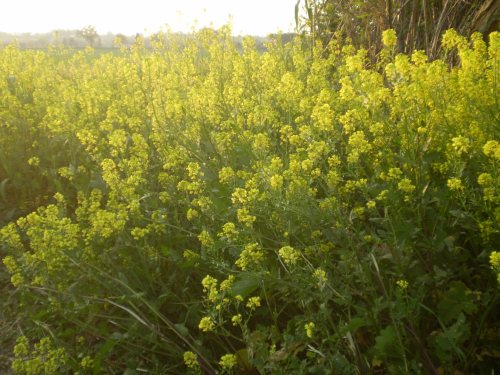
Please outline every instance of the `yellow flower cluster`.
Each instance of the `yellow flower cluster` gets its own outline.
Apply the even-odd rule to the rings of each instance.
[[[321,289],[324,287],[328,280],[327,276],[326,271],[320,268],[318,268],[314,270],[313,275],[317,282],[317,284],[320,288]]]
[[[314,334],[315,330],[316,327],[314,322],[309,322],[304,325],[305,332],[306,331],[307,338],[312,338]]]
[[[198,359],[196,354],[190,351],[186,351],[188,352],[184,352],[183,357],[184,362],[187,367],[192,368],[194,369],[199,367],[199,364]]]
[[[498,184],[490,173],[481,173],[477,179],[478,184],[480,185],[483,191],[483,200],[491,202],[496,202],[500,200],[500,196],[498,186]]]
[[[384,45],[385,46],[391,48],[395,47],[397,42],[397,38],[395,30],[391,29],[387,29],[382,32],[382,41]]]
[[[262,250],[257,243],[250,243],[252,244],[247,244],[244,248],[235,264],[244,271],[245,270],[250,267],[260,264],[261,260],[262,260],[264,255]]]
[[[500,252],[494,251],[490,254],[490,264],[493,268],[498,269],[500,270]]]
[[[490,254],[490,264],[492,268],[497,274],[497,279],[500,286],[500,252],[494,251]]]
[[[222,356],[219,362],[220,366],[225,369],[230,369],[237,365],[237,359],[236,355],[232,354],[226,354]]]
[[[212,246],[214,243],[214,241],[210,234],[207,230],[203,230],[198,236],[198,239],[203,246],[208,248]]]
[[[497,141],[491,140],[490,139],[483,147],[483,151],[485,155],[497,160],[500,160],[500,145]]]
[[[407,289],[409,285],[408,281],[401,279],[397,281],[396,282],[397,286],[403,290]]]
[[[234,327],[235,326],[240,325],[242,322],[242,316],[241,314],[237,314],[237,315],[232,316],[231,321]]]
[[[239,222],[246,225],[246,226],[250,226],[255,222],[256,218],[256,216],[250,214],[249,210],[245,207],[237,210],[237,218]]]
[[[221,183],[227,184],[231,183],[234,179],[235,178],[235,174],[232,168],[230,167],[223,167],[219,172],[219,179]]]
[[[227,222],[229,223],[225,223],[222,228],[222,232],[218,233],[219,237],[225,237],[228,239],[235,239],[239,233],[237,229],[236,230],[236,225],[232,222]]]
[[[464,187],[460,178],[450,178],[449,180],[448,178],[447,184],[448,188],[453,191],[460,191],[464,190]]]
[[[453,138],[452,139],[452,146],[455,151],[459,156],[469,151],[471,146],[470,147],[470,142],[468,138],[461,136]]]
[[[200,321],[198,326],[201,331],[206,332],[212,331],[215,327],[215,324],[212,318],[210,317],[203,317]]]
[[[281,259],[288,265],[295,265],[299,259],[300,257],[300,252],[290,246],[285,246],[281,248],[280,248],[278,252]]]
[[[216,302],[219,296],[219,294],[217,288],[218,281],[214,278],[208,275],[202,280],[203,291],[208,294],[207,295],[208,300],[212,302]]]
[[[25,336],[20,336],[16,341],[14,352],[15,357],[12,363],[12,368],[15,373],[36,374],[52,374],[61,372],[69,361],[69,357],[64,348],[55,348],[51,339],[47,337],[42,338],[39,342],[34,344],[32,350],[30,350],[29,340]]]
[[[408,194],[410,194],[414,191],[416,187],[412,184],[411,180],[407,178],[404,178],[398,182],[398,189]]]
[[[261,302],[260,297],[256,296],[257,297],[250,297],[247,302],[246,307],[247,307],[251,310],[255,310],[256,308],[261,306]]]

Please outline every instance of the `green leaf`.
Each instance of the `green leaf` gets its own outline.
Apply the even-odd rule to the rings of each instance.
[[[112,351],[115,345],[117,344],[117,340],[113,339],[114,338],[110,337],[105,342],[99,349],[95,355],[94,358],[93,374],[99,374],[103,367],[102,366],[103,362],[108,356]]]
[[[467,314],[471,314],[477,311],[477,307],[474,301],[474,296],[471,292],[471,290],[467,288],[465,284],[457,281],[452,283],[450,287],[438,304],[437,310],[437,314],[442,322],[446,324],[454,320],[463,312]]]
[[[189,331],[185,325],[181,323],[177,323],[179,324],[174,324],[175,329],[179,332],[178,333],[185,337],[189,335]]]
[[[360,328],[368,325],[367,321],[365,319],[357,317],[356,317],[352,319],[346,327],[347,330],[351,332],[354,332]]]
[[[444,362],[448,362],[452,360],[451,356],[454,355],[458,356],[461,360],[465,360],[465,355],[460,347],[463,342],[470,336],[470,326],[466,321],[464,314],[460,314],[452,326],[432,337],[431,343],[439,358]]]
[[[240,295],[244,298],[251,294],[251,293],[257,289],[260,283],[260,279],[254,275],[250,274],[244,274],[239,280],[235,281],[231,289],[231,295],[235,296]]]
[[[247,348],[244,348],[237,351],[236,354],[239,367],[241,368],[245,371],[250,371],[254,368],[250,362],[249,356],[249,352]]]
[[[398,347],[397,335],[394,326],[390,325],[380,331],[380,333],[375,339],[374,351],[378,357],[383,358],[393,357],[399,353],[400,351]]]

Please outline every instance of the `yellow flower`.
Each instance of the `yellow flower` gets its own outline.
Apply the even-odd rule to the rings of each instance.
[[[251,310],[255,310],[256,308],[261,306],[261,302],[260,297],[256,296],[258,297],[250,297],[247,302],[246,307],[247,307]]]
[[[336,155],[332,155],[332,156],[328,158],[328,164],[330,167],[331,168],[337,167],[337,166],[341,165],[341,159]]]
[[[236,314],[238,315],[234,315],[231,319],[231,323],[232,321],[233,326],[237,326],[237,325],[241,324],[242,320],[242,315],[240,314]]]
[[[188,174],[191,179],[192,180],[196,180],[204,175],[199,164],[195,162],[190,162],[192,163],[189,163],[186,169],[187,169]]]
[[[325,285],[328,279],[327,280],[327,275],[325,271],[323,269],[319,268],[313,272],[314,279],[315,278],[317,281],[317,283],[320,288],[323,288]]]
[[[250,215],[249,211],[245,206],[244,208],[238,209],[237,212],[237,218],[239,222],[246,225],[247,226],[252,226],[252,223],[256,220],[256,216]]]
[[[443,34],[442,39],[442,47],[445,49],[451,49],[455,47],[460,44],[461,44],[463,38],[459,36],[456,30],[453,29],[449,29]]]
[[[183,256],[187,261],[195,263],[196,262],[200,259],[200,255],[193,251],[189,249],[187,249],[183,252]]]
[[[364,214],[365,210],[365,208],[363,207],[356,207],[352,210],[355,215],[355,217],[362,218]]]
[[[417,51],[414,51],[411,57],[411,60],[415,65],[419,66],[424,65],[427,61],[427,56],[424,51],[420,50],[415,50]]]
[[[460,191],[464,190],[464,187],[460,178],[450,178],[452,179],[448,179],[447,184],[448,188],[453,191]]]
[[[484,186],[488,186],[493,185],[494,181],[492,176],[488,173],[483,173],[479,175],[477,180],[479,185]]]
[[[313,110],[311,115],[311,119],[314,123],[317,128],[323,131],[327,131],[333,128],[333,123],[334,113],[331,109],[329,104],[326,103],[321,105],[317,105]]]
[[[407,288],[409,285],[408,281],[401,279],[396,282],[397,286],[404,290],[407,289]]]
[[[28,164],[31,166],[39,166],[40,162],[40,159],[37,157],[33,157],[28,160]]]
[[[207,297],[210,302],[215,302],[217,301],[219,297],[219,293],[217,289],[217,280],[211,277],[212,276],[207,276],[202,280],[202,284],[204,287],[203,291],[207,293]]]
[[[186,216],[189,221],[191,221],[198,217],[199,217],[199,212],[196,210],[192,208],[189,208],[187,212]]]
[[[270,167],[273,172],[279,172],[283,167],[283,163],[280,157],[273,157],[271,161],[271,163]]]
[[[499,270],[500,272],[500,252],[494,251],[490,254],[490,265],[494,268]]]
[[[302,160],[301,167],[304,172],[308,172],[312,169],[313,165],[313,161],[309,159],[307,159],[303,161]]]
[[[490,139],[483,147],[483,153],[487,156],[491,157],[495,159],[500,160],[500,145],[497,141],[491,140]]]
[[[222,291],[222,292],[230,290],[235,280],[235,276],[233,275],[229,275],[227,279],[222,281],[220,285],[220,291]]]
[[[199,364],[198,359],[196,354],[190,351],[186,351],[183,356],[184,362],[187,367],[192,368],[198,368],[199,366]]]
[[[267,152],[270,146],[269,138],[266,134],[262,133],[260,133],[255,136],[253,145],[252,146],[254,152],[258,154]]]
[[[248,199],[248,193],[245,189],[241,188],[236,188],[232,195],[231,199],[233,204],[238,204],[236,203],[243,204],[247,203]]]
[[[397,40],[397,35],[394,29],[388,29],[383,31],[382,36],[382,41],[384,45],[385,46],[389,48],[393,48],[396,46]]]
[[[279,249],[279,255],[287,265],[295,265],[297,262],[300,256],[300,252],[290,246],[285,246]]]
[[[18,287],[22,286],[25,282],[25,278],[19,273],[15,273],[11,276],[10,280],[12,284],[14,287]]]
[[[234,263],[243,270],[246,270],[249,266],[254,265],[258,265],[260,261],[263,257],[263,253],[258,244],[256,243],[252,243],[246,245],[244,249],[241,253],[238,260]]]
[[[389,169],[388,178],[391,179],[399,179],[401,177],[402,173],[402,171],[398,168],[391,168]]]
[[[232,168],[230,167],[223,167],[219,172],[219,180],[220,182],[225,184],[229,183],[233,181],[235,177],[235,174]]]
[[[199,329],[205,332],[207,332],[211,331],[215,328],[215,324],[211,317],[203,317],[200,321],[199,325]]]
[[[355,131],[349,138],[349,139],[348,143],[352,150],[360,154],[365,153],[371,150],[372,149],[372,145],[366,140],[365,135],[363,131]]]
[[[281,175],[273,175],[270,180],[270,184],[272,189],[277,190],[281,189],[283,185],[283,176]]]
[[[219,362],[220,365],[225,369],[230,369],[237,365],[237,359],[236,355],[232,354],[226,354],[222,356]]]
[[[148,228],[144,228],[136,227],[131,230],[131,235],[135,240],[139,240],[143,238],[149,233],[149,229]]]
[[[304,329],[306,330],[306,334],[308,338],[312,338],[314,334],[315,328],[315,323],[313,322],[309,322],[304,325]]]
[[[236,228],[235,224],[231,222],[230,222],[223,224],[222,230],[223,231],[218,234],[219,237],[225,237],[229,239],[235,238],[238,234],[238,230]]]
[[[90,356],[85,356],[80,362],[81,367],[85,369],[92,369],[92,368],[94,361]]]
[[[406,178],[403,178],[398,184],[398,188],[402,191],[409,194],[410,193],[414,191],[416,187],[412,184],[410,179]]]
[[[212,238],[208,232],[209,231],[203,230],[198,237],[198,239],[203,246],[207,247],[211,247],[213,244],[214,243]]]
[[[205,292],[213,288],[216,288],[218,283],[217,279],[216,279],[209,275],[207,275],[201,282]]]
[[[7,269],[9,273],[13,273],[18,272],[19,268],[19,267],[14,257],[10,256],[6,256],[3,260],[3,262]]]
[[[454,148],[458,155],[460,155],[467,152],[470,148],[470,142],[468,138],[461,136],[457,137],[452,138],[452,147]]]

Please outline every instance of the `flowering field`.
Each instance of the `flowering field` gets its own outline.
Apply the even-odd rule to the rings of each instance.
[[[395,33],[384,32],[384,47],[375,66],[368,61],[366,52],[332,40],[326,48],[299,38],[286,45],[272,40],[260,54],[251,39],[246,39],[241,50],[234,45],[228,28],[217,31],[203,30],[190,39],[159,34],[149,51],[138,42],[116,54],[95,55],[91,49],[77,52],[54,47],[46,51],[22,51],[12,45],[0,48],[0,233],[2,328],[0,347],[11,343],[12,351],[0,358],[18,374],[216,374],[431,374],[489,373],[500,366],[500,300],[499,296],[500,254],[500,139],[500,33],[491,33],[486,44],[478,33],[468,40],[449,30],[443,37],[443,59],[429,62],[421,51],[409,56],[395,54]]]

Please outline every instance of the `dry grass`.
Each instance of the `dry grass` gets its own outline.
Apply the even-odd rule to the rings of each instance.
[[[297,16],[297,22],[303,31],[309,31],[314,38],[319,38],[326,42],[337,32],[341,33],[343,37],[350,39],[356,47],[363,47],[369,51],[370,56],[375,57],[381,48],[380,40],[382,31],[389,28],[395,29],[398,36],[398,48],[400,52],[409,53],[415,50],[425,50],[430,59],[435,59],[440,54],[440,38],[443,32],[450,28],[454,28],[462,35],[469,35],[476,31],[486,34],[497,29],[500,16],[500,2],[493,0],[361,0],[357,1],[319,0],[299,0],[297,4],[297,15],[302,4],[305,16],[301,21]]]

